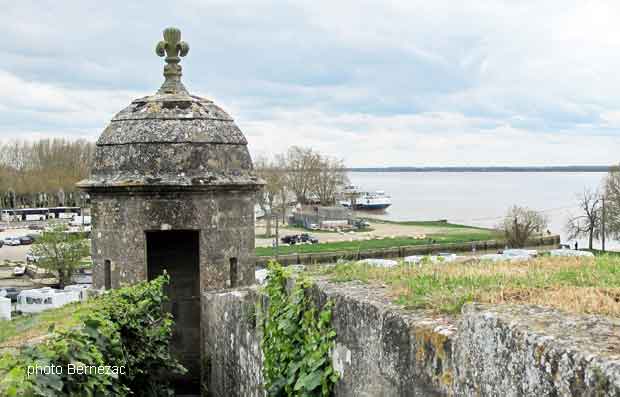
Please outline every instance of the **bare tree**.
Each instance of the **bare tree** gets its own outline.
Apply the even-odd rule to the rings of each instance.
[[[316,175],[320,167],[321,156],[309,148],[305,148],[294,146],[287,151],[285,157],[286,171],[286,183],[290,191],[294,193],[298,202],[302,204],[307,203],[308,197],[312,191],[312,187],[316,179]]]
[[[284,188],[285,182],[285,174],[283,169],[275,161],[271,161],[265,157],[261,157],[255,161],[255,168],[259,177],[261,177],[266,183],[261,192],[258,193],[257,200],[259,205],[265,214],[266,230],[267,236],[271,236],[271,224],[273,211],[276,206],[278,198]]]
[[[620,167],[614,166],[609,172],[604,181],[604,193],[606,201],[606,219],[605,223],[606,235],[608,234],[616,237],[620,237]]]
[[[548,221],[544,215],[534,210],[524,207],[520,207],[515,205],[508,210],[503,222],[500,226],[504,233],[509,246],[516,248],[521,248],[525,246],[528,240],[534,235],[542,232],[547,227]]]
[[[75,205],[81,196],[76,190],[75,183],[87,176],[91,165],[94,153],[94,144],[84,140],[71,141],[63,139],[45,139],[37,141],[11,141],[7,143],[0,144],[0,194],[5,197],[10,197],[11,200],[4,200],[3,206],[11,201],[11,206],[49,206],[59,203],[57,192],[64,191],[67,204]]]
[[[573,239],[587,235],[589,242],[589,248],[593,249],[593,239],[600,236],[600,231],[602,210],[602,202],[600,193],[596,190],[584,189],[583,193],[578,196],[578,203],[581,213],[580,215],[571,217],[567,222],[566,229],[569,239]]]
[[[313,189],[320,201],[322,205],[330,205],[335,203],[337,191],[343,186],[347,184],[348,180],[345,169],[344,162],[341,160],[327,156],[321,156],[319,164],[319,169],[314,180]]]

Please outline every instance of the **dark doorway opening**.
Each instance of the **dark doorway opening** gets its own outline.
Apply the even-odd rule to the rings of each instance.
[[[230,267],[229,271],[230,279],[230,284],[231,288],[237,287],[238,285],[238,262],[236,257],[233,257],[229,259]]]
[[[170,275],[170,283],[167,290],[169,298],[166,309],[172,313],[175,323],[175,328],[171,347],[173,353],[188,370],[188,373],[181,378],[172,379],[177,394],[199,394],[200,388],[200,317],[199,248],[199,231],[183,230],[172,231],[146,231],[148,279],[154,279],[165,271]]]

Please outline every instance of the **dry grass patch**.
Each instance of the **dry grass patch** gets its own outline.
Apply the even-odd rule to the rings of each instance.
[[[492,291],[480,294],[478,301],[488,303],[532,304],[551,307],[568,312],[590,314],[600,314],[612,316],[620,316],[620,288],[608,289],[603,289],[592,287],[551,287],[553,288],[525,289],[507,289],[499,291]]]
[[[316,271],[336,281],[360,280],[372,284],[387,285],[394,300],[410,308],[424,308],[446,313],[458,313],[463,304],[469,302],[533,304],[553,307],[570,312],[591,313],[620,316],[620,258],[608,256],[594,258],[542,258],[524,262],[504,262],[500,263],[482,262],[410,265],[403,264],[394,268],[379,268],[363,264],[341,264]]]

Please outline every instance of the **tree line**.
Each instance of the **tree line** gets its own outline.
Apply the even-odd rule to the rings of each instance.
[[[271,158],[265,157],[259,157],[254,163],[257,174],[266,182],[263,190],[258,193],[257,201],[266,216],[266,234],[271,235],[271,216],[277,213],[285,222],[286,209],[292,197],[297,203],[304,204],[319,202],[323,205],[332,205],[336,203],[338,191],[349,182],[343,160],[317,152],[310,148],[293,146],[284,153],[277,154]]]
[[[0,143],[0,207],[6,208],[42,207],[63,206],[83,206],[86,197],[76,189],[75,183],[88,176],[93,159],[95,144],[86,140],[70,140],[58,138],[56,139],[43,139],[35,141],[16,140]]]

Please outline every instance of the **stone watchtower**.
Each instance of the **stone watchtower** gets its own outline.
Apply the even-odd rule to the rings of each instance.
[[[255,176],[245,137],[229,115],[210,100],[189,94],[181,81],[180,57],[187,55],[190,46],[184,42],[178,29],[168,28],[163,31],[164,39],[156,45],[156,54],[165,56],[164,83],[156,94],[135,100],[115,116],[97,140],[94,165],[90,177],[77,185],[90,194],[92,205],[92,251],[94,266],[93,278],[95,287],[107,289],[157,277],[165,270],[170,274],[170,309],[176,320],[174,350],[184,365],[190,369],[189,377],[194,380],[199,379],[200,359],[200,297],[203,290],[252,284],[254,280],[254,215],[255,193],[261,186],[259,179]]]

